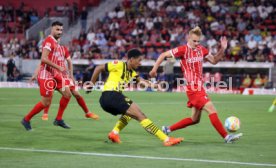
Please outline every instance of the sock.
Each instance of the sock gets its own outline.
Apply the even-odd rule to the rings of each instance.
[[[186,118],[184,119],[183,119],[178,122],[174,124],[169,127],[170,131],[173,131],[184,128],[190,125],[193,125],[194,123],[192,119],[190,118]]]
[[[274,99],[273,104],[275,107],[276,105],[276,99]]]
[[[143,128],[148,132],[151,134],[155,135],[157,137],[162,141],[164,142],[164,141],[168,140],[168,136],[163,133],[159,128],[154,125],[152,121],[148,119],[145,119],[140,122],[140,123]]]
[[[220,135],[224,138],[228,135],[228,134],[222,124],[218,117],[217,113],[213,113],[209,115],[210,120],[212,124]]]
[[[37,103],[29,113],[25,116],[25,120],[29,122],[32,118],[34,115],[38,114],[41,110],[45,108],[45,106],[40,102],[38,103]]]
[[[50,106],[50,105],[44,108],[44,114],[48,114],[48,113]]]
[[[127,126],[128,123],[131,119],[132,118],[126,115],[123,115],[117,122],[112,131],[116,134],[117,134],[126,126]]]
[[[76,98],[76,99],[78,103],[80,107],[81,105],[81,107],[86,114],[87,112],[88,114],[89,110],[82,96],[78,97],[80,98]]]
[[[62,120],[62,118],[64,111],[66,108],[70,100],[70,97],[69,99],[64,97],[63,95],[62,98],[60,100],[60,104],[58,112],[56,119],[57,120]]]

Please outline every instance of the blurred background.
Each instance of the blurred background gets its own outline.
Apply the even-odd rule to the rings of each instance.
[[[53,21],[58,20],[64,24],[64,33],[62,39],[62,43],[68,46],[74,65],[74,74],[77,81],[89,81],[96,65],[116,59],[125,59],[126,51],[131,48],[139,48],[146,55],[139,72],[141,76],[147,79],[149,71],[160,54],[164,51],[186,43],[186,37],[188,30],[198,25],[203,31],[202,45],[208,48],[212,54],[218,51],[220,36],[227,36],[230,44],[222,61],[215,66],[207,63],[204,64],[204,79],[207,83],[213,79],[215,82],[224,81],[228,83],[232,81],[233,93],[242,93],[245,88],[258,88],[271,90],[276,87],[276,23],[275,2],[270,0],[210,0],[206,1],[200,0],[187,1],[183,0],[65,0],[50,0],[46,2],[42,0],[0,0],[0,75],[1,87],[11,86],[9,82],[28,82],[41,58],[41,44],[43,40],[50,32],[50,26]],[[170,82],[170,91],[178,91],[175,79],[183,76],[181,72],[179,62],[167,60],[159,70],[158,80]],[[101,79],[105,78],[107,74],[102,74]]]

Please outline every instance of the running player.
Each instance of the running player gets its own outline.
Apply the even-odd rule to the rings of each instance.
[[[227,47],[227,41],[226,37],[222,37],[220,41],[222,46],[216,55],[211,55],[206,48],[200,45],[200,41],[202,34],[201,30],[198,26],[189,31],[187,44],[165,52],[160,55],[150,73],[150,77],[156,77],[158,68],[164,59],[173,57],[181,59],[180,62],[183,75],[187,82],[186,89],[186,93],[189,100],[187,106],[192,109],[192,113],[191,117],[186,118],[170,126],[163,126],[162,128],[163,132],[167,134],[173,131],[184,128],[190,125],[193,125],[199,123],[201,116],[202,110],[206,111],[212,124],[217,131],[225,141],[227,143],[231,143],[236,140],[240,138],[243,134],[228,134],[222,124],[217,114],[215,107],[208,97],[203,87],[204,83],[202,77],[202,67],[203,61],[207,61],[213,64],[217,64],[222,58]]]
[[[128,61],[126,62],[118,61],[118,60],[97,66],[91,79],[91,81],[94,85],[100,73],[104,71],[109,72],[108,78],[104,86],[102,94],[100,98],[100,103],[102,108],[107,112],[113,115],[122,115],[111,132],[109,133],[108,137],[112,142],[117,143],[121,143],[119,133],[128,123],[132,118],[138,121],[145,130],[151,134],[155,135],[162,141],[165,146],[170,146],[175,145],[183,141],[183,138],[175,138],[169,137],[156,127],[151,120],[146,117],[137,104],[127,97],[122,94],[122,90],[123,91],[126,84],[135,79],[138,83],[141,82],[147,87],[153,85],[156,87],[159,85],[150,83],[150,82],[138,77],[137,73],[134,71],[141,65],[142,57],[142,53],[137,49],[132,49],[127,52]]]

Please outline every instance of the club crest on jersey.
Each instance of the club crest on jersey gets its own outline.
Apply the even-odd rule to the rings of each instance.
[[[195,57],[191,58],[187,58],[186,60],[188,64],[189,63],[202,62],[203,61],[203,57]]]

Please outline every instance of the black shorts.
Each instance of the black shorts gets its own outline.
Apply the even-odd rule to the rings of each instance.
[[[103,91],[99,101],[100,103],[102,108],[107,112],[113,115],[124,114],[126,113],[130,106],[133,102],[129,98],[125,96],[121,93],[116,91]]]

